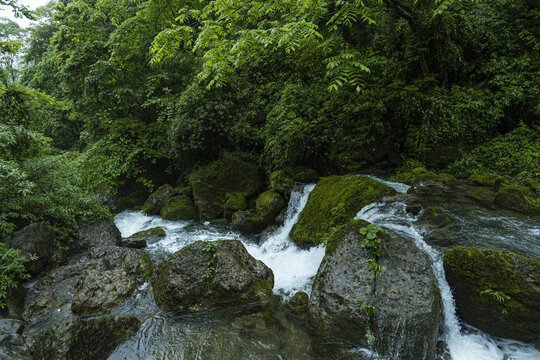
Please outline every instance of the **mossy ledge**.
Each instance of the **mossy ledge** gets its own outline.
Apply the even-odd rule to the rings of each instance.
[[[364,206],[380,200],[385,196],[395,194],[395,190],[377,181],[366,177],[351,175],[333,176],[322,178],[311,193],[308,199],[307,203],[291,233],[291,237],[296,244],[303,247],[313,244],[318,245],[324,242],[336,228],[352,219]]]
[[[447,279],[452,289],[458,311],[464,321],[489,333],[496,336],[515,339],[528,342],[537,341],[540,330],[540,314],[538,310],[538,301],[540,297],[540,262],[534,259],[522,256],[509,251],[487,250],[472,248],[458,247],[446,251],[444,255],[444,266]]]

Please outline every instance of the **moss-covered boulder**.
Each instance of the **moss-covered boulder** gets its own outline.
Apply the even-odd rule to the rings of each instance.
[[[278,193],[270,190],[264,192],[257,198],[256,203],[256,211],[257,213],[267,225],[272,224],[277,216],[287,205],[285,201],[282,196]]]
[[[231,157],[226,157],[201,168],[190,175],[190,180],[193,190],[194,200],[199,212],[199,218],[202,220],[209,220],[223,217],[225,204],[228,198],[228,194],[238,193],[247,198],[256,194],[262,186],[263,182],[258,170],[257,166]]]
[[[236,192],[235,193],[229,194],[226,201],[224,205],[224,210],[223,215],[225,219],[230,219],[233,213],[237,211],[246,210],[248,206],[245,197],[242,193]]]
[[[328,240],[325,256],[319,268],[309,301],[309,311],[312,324],[320,331],[344,339],[360,346],[366,347],[370,341],[373,347],[383,358],[396,359],[434,359],[439,327],[441,303],[437,280],[433,271],[431,259],[410,240],[390,232],[384,231],[362,220],[352,220],[334,232]]]
[[[518,211],[525,213],[536,214],[540,213],[540,199],[534,193],[534,192],[527,187],[517,184],[502,185],[495,196],[495,201],[497,204],[506,208]]]
[[[247,251],[241,242],[237,240],[224,240],[215,242],[208,242],[198,241],[182,249],[161,262],[152,280],[155,301],[162,308],[173,311],[227,305],[248,302],[258,302],[271,296],[274,281],[272,270],[260,261],[253,258]]]
[[[187,220],[196,219],[198,216],[198,212],[192,200],[187,196],[183,195],[179,195],[171,198],[166,201],[160,212],[161,216],[164,220]]]
[[[286,195],[289,195],[294,185],[298,183],[313,183],[318,181],[319,177],[315,170],[304,167],[286,167],[286,168],[279,170],[273,172],[270,176],[270,188],[275,191],[279,192]]]
[[[153,215],[158,215],[165,204],[167,200],[174,196],[175,192],[173,187],[169,184],[164,184],[160,188],[150,195],[142,207],[142,211],[148,214]]]
[[[422,224],[426,224],[433,227],[440,227],[445,226],[453,222],[454,218],[447,212],[439,208],[433,207],[427,207],[420,216],[417,221]]]
[[[300,214],[298,221],[291,231],[291,237],[298,246],[318,245],[323,242],[332,229],[349,221],[365,206],[373,202],[380,201],[384,196],[396,194],[395,190],[379,182],[366,177],[350,175],[343,176],[333,176],[322,178],[310,194],[305,207]]]
[[[127,209],[132,209],[136,207],[142,206],[145,202],[149,195],[147,191],[138,191],[131,193],[127,196],[118,198],[116,205],[116,212],[119,213]]]
[[[42,334],[41,334],[32,342],[31,353],[35,359],[53,359],[57,360],[68,359],[82,359],[105,360],[118,345],[131,337],[138,329],[141,323],[135,316],[127,315],[107,315],[90,318],[80,318],[70,322],[62,323],[50,328]]]
[[[457,181],[453,175],[445,173],[436,173],[427,169],[423,167],[416,167],[414,169],[402,172],[390,177],[389,180],[404,183],[410,185],[414,185],[418,183],[430,180],[447,184],[451,184],[457,182]]]
[[[242,233],[247,234],[255,234],[259,233],[265,229],[267,225],[266,224],[262,217],[252,210],[248,211],[239,211],[235,212],[232,216],[232,222],[235,229]]]
[[[539,309],[540,291],[540,262],[511,252],[494,250],[486,250],[474,248],[457,247],[446,251],[444,255],[444,266],[448,282],[452,289],[458,311],[464,321],[489,333],[496,336],[530,342],[538,341],[540,332],[540,313]]]
[[[499,182],[501,181],[502,177],[499,175],[495,173],[489,172],[484,172],[480,173],[477,173],[470,176],[467,180],[468,183],[472,185],[483,186],[494,186]]]
[[[148,244],[152,244],[157,242],[163,239],[166,235],[165,231],[160,227],[157,227],[141,231],[134,234],[128,237],[122,241],[121,246],[125,247],[134,248],[144,248]]]

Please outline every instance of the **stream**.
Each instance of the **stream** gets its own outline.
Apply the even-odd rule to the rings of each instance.
[[[359,359],[381,359],[366,349],[353,348],[334,339],[315,334],[281,312],[277,316],[283,324],[279,329],[259,331],[257,321],[263,321],[243,314],[245,309],[229,309],[225,312],[180,315],[161,312],[153,301],[151,292],[145,292],[131,304],[126,304],[118,312],[127,311],[146,319],[136,335],[121,345],[110,355],[110,359],[340,359],[343,351]],[[355,216],[391,230],[410,239],[431,258],[442,296],[444,320],[440,337],[447,345],[453,360],[540,360],[540,351],[532,345],[510,340],[494,338],[458,320],[450,288],[445,278],[441,254],[446,248],[460,245],[509,250],[540,259],[540,228],[534,220],[503,215],[477,206],[458,206],[450,202],[439,206],[458,220],[447,231],[445,240],[432,246],[425,242],[422,228],[414,225],[418,217],[405,212],[406,204],[398,201],[369,204]],[[307,250],[298,248],[288,236],[315,185],[311,184],[294,189],[291,195],[284,223],[274,231],[261,237],[241,235],[231,225],[217,222],[165,221],[158,216],[148,216],[140,212],[126,210],[116,216],[115,223],[124,238],[137,232],[159,226],[165,230],[166,238],[147,246],[146,250],[157,264],[165,257],[198,240],[239,239],[252,256],[262,261],[273,270],[275,278],[274,293],[278,299],[286,300],[298,291],[311,292],[311,284],[324,255],[324,246],[318,246]],[[408,185],[385,181],[370,175],[364,175],[389,185],[400,193],[407,193]]]

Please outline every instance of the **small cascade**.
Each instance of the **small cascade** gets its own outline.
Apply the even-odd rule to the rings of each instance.
[[[529,360],[540,359],[540,352],[531,345],[512,340],[493,338],[479,330],[460,323],[457,317],[455,305],[451,290],[445,277],[442,253],[426,243],[420,230],[415,227],[414,223],[417,218],[405,212],[406,204],[401,202],[383,203],[370,204],[362,209],[355,218],[365,220],[388,229],[414,241],[417,246],[428,254],[433,262],[433,269],[437,279],[441,294],[443,305],[444,324],[442,340],[446,342],[453,360]]]
[[[238,239],[243,243],[250,254],[257,259],[262,261],[273,270],[275,279],[274,292],[288,298],[298,291],[310,292],[312,280],[316,273],[324,255],[325,249],[321,246],[308,249],[301,249],[289,238],[289,234],[315,185],[311,184],[296,188],[292,191],[284,223],[274,233],[270,234],[262,244],[258,244],[250,237],[240,234],[229,225],[215,225],[210,222],[201,223],[186,221],[167,221],[158,216],[150,216],[134,211],[124,211],[116,216],[115,222],[123,237],[127,237],[137,232],[155,227],[162,227],[167,235],[159,242],[147,246],[146,251],[156,260],[175,252],[188,245],[198,240],[211,241],[222,239]]]

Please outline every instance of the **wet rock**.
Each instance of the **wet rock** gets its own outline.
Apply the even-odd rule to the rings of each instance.
[[[289,301],[287,305],[292,312],[296,315],[305,320],[307,319],[308,311],[309,296],[304,292],[301,291],[294,294]]]
[[[252,234],[260,232],[272,224],[281,211],[286,207],[286,203],[279,193],[268,190],[259,196],[256,201],[255,211],[238,211],[233,214],[232,219],[233,224],[237,230],[243,233]]]
[[[180,220],[189,220],[196,219],[198,216],[197,210],[194,205],[192,200],[188,197],[184,195],[179,195],[173,197],[166,201],[160,212],[161,216],[164,220],[169,220],[173,221]]]
[[[84,271],[75,286],[75,295],[72,301],[71,308],[74,313],[79,314],[87,314],[93,312],[102,312],[111,309],[132,295],[137,289],[134,279],[130,276],[122,269],[117,269],[113,270],[88,270]]]
[[[261,217],[263,222],[264,222],[268,225],[272,224],[281,211],[286,207],[286,203],[280,194],[269,190],[264,192],[257,198],[256,203],[256,210],[257,214]]]
[[[152,215],[159,215],[162,208],[169,199],[173,197],[175,193],[173,187],[169,184],[164,184],[160,188],[150,195],[143,205],[142,210],[146,213]]]
[[[59,324],[56,327],[47,329],[43,334],[38,335],[32,344],[31,351],[34,358],[43,359],[59,360],[64,359],[91,359],[96,360],[107,359],[110,353],[122,342],[126,340],[134,334],[140,326],[141,322],[136,317],[128,315],[107,315],[98,317],[86,318],[79,318]]]
[[[445,251],[444,256],[444,266],[448,282],[452,289],[458,311],[464,321],[488,333],[499,337],[510,338],[528,342],[537,342],[540,331],[540,314],[538,307],[540,296],[540,262],[508,251],[488,250],[473,248],[458,247]]]
[[[408,204],[406,208],[406,212],[416,216],[417,215],[422,211],[423,207],[421,204],[417,203],[410,203],[412,204]]]
[[[260,232],[265,229],[266,225],[261,216],[260,216],[252,211],[236,211],[232,216],[232,222],[235,229],[242,233],[247,234],[256,234]]]
[[[380,243],[381,254],[377,258],[376,251],[362,243],[366,236],[360,232],[370,224],[361,220],[353,220],[338,230],[329,238],[325,256],[317,273],[309,303],[309,311],[312,323],[318,330],[347,340],[361,346],[367,346],[371,333],[374,347],[383,357],[409,359],[433,359],[438,335],[440,311],[440,295],[429,257],[416,246],[412,241],[392,233],[380,230],[376,233]],[[379,266],[380,273],[376,277],[374,269],[374,259]]]
[[[435,360],[452,360],[452,355],[451,357],[450,351],[446,342],[440,340],[440,341],[437,342],[437,346]]]
[[[501,187],[496,194],[495,201],[498,205],[509,209],[531,214],[536,214],[540,213],[540,199],[528,188],[524,186],[515,184],[511,184],[502,186]]]
[[[344,176],[332,176],[321,179],[309,196],[306,206],[299,215],[298,221],[292,229],[290,236],[297,245],[304,247],[312,244],[317,245],[324,241],[332,229],[349,221],[365,206],[373,202],[381,200],[385,196],[395,194],[395,190],[379,182],[366,177],[348,175]]]
[[[224,205],[224,212],[223,217],[229,220],[234,212],[242,210],[246,210],[248,206],[244,195],[238,192],[236,192],[229,195]]]
[[[116,205],[116,212],[119,213],[127,209],[133,209],[142,206],[145,202],[149,195],[147,191],[136,191],[124,197],[118,198]]]
[[[255,165],[230,157],[226,157],[200,169],[194,173],[190,175],[190,181],[192,186],[195,203],[199,211],[199,218],[204,221],[222,217],[224,212],[224,206],[227,200],[227,194],[237,193],[247,198],[257,193],[263,184],[263,180],[259,174],[258,169]]]
[[[36,275],[42,271],[44,267],[54,264],[54,256],[61,251],[57,249],[55,242],[56,235],[54,231],[48,226],[44,224],[36,223],[24,227],[5,239],[4,241],[8,247],[19,249],[22,255],[28,257],[31,255],[36,255],[38,259],[25,263],[25,267],[29,274]]]
[[[285,196],[289,196],[294,185],[300,183],[313,183],[318,181],[319,177],[315,170],[304,167],[286,167],[286,168],[279,170],[273,172],[270,176],[270,188],[275,191],[279,192]]]
[[[122,240],[121,246],[131,248],[144,248],[148,244],[152,244],[158,242],[166,236],[165,231],[160,227],[156,227],[150,229],[141,231],[134,234]]]
[[[82,227],[78,232],[77,239],[73,246],[76,250],[89,250],[97,247],[106,246],[115,246],[120,243],[121,237],[120,231],[112,221],[107,220],[103,220]]]
[[[23,325],[23,321],[12,319],[0,319],[0,359],[27,360],[32,359],[27,346],[24,342],[24,338],[20,335],[20,331]]]
[[[495,186],[495,184],[503,178],[499,175],[494,173],[489,172],[487,173],[480,173],[471,175],[467,180],[468,183],[472,185],[483,186]]]
[[[426,207],[421,214],[416,222],[418,224],[425,230],[424,240],[429,243],[438,243],[448,238],[449,230],[449,226],[453,224],[455,220],[449,213],[441,209],[433,207]]]
[[[239,240],[225,240],[215,242],[208,242],[198,241],[182,249],[160,263],[159,268],[152,279],[154,295],[157,304],[161,307],[168,310],[185,310],[200,306],[205,307],[210,305],[221,306],[235,303],[252,302],[258,302],[271,296],[271,290],[273,286],[273,272],[260,261],[253,258],[246,250]]]

